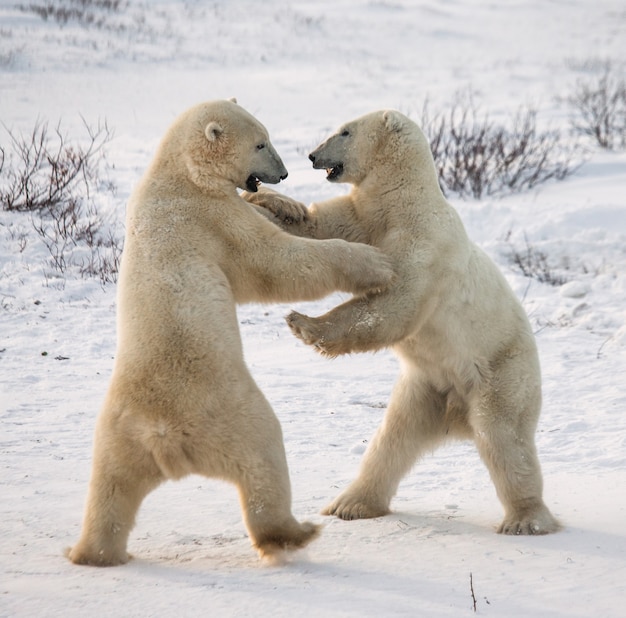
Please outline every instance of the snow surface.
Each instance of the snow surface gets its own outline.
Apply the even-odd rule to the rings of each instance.
[[[454,443],[425,458],[402,483],[389,517],[348,523],[316,514],[355,476],[364,448],[382,416],[398,367],[389,352],[325,361],[292,337],[282,318],[291,307],[315,315],[340,302],[340,295],[302,305],[242,306],[239,312],[247,362],[283,424],[297,517],[325,523],[321,538],[280,566],[263,565],[249,545],[233,486],[199,477],[164,485],[146,499],[128,546],[136,558],[124,567],[101,569],[73,566],[61,553],[78,538],[89,474],[94,420],[108,384],[115,348],[115,285],[81,277],[74,267],[60,277],[26,215],[0,212],[0,616],[464,616],[625,616],[626,606],[626,153],[601,151],[588,142],[587,163],[571,178],[500,199],[461,200],[451,196],[471,235],[498,263],[527,309],[536,332],[543,367],[544,407],[536,438],[544,471],[546,502],[566,526],[561,533],[544,537],[504,537],[493,532],[503,513],[487,473],[471,444]],[[494,118],[511,116],[520,104],[537,105],[542,119],[567,132],[569,111],[563,101],[578,79],[596,76],[607,59],[623,74],[626,55],[626,10],[622,0],[435,1],[385,0],[130,2],[128,8],[89,28],[70,22],[63,27],[17,9],[14,1],[0,0],[0,145],[8,146],[7,130],[28,133],[38,119],[62,123],[71,135],[80,135],[84,122],[106,121],[116,134],[107,147],[108,173],[118,190],[97,197],[113,231],[123,234],[124,203],[168,124],[186,108],[202,100],[234,96],[266,125],[291,174],[281,190],[307,203],[338,191],[310,168],[305,154],[339,123],[378,108],[394,107],[418,119],[425,98],[433,109],[446,110],[459,90],[471,89]],[[546,254],[549,267],[568,281],[555,287],[522,276],[511,264],[511,251],[523,251],[527,244]]]

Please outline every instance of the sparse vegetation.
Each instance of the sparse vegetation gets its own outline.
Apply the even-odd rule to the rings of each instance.
[[[104,231],[103,221],[94,198],[96,191],[114,192],[114,185],[100,177],[105,160],[104,148],[112,136],[106,124],[92,128],[84,123],[87,133],[86,146],[70,143],[58,124],[51,132],[46,122],[38,121],[27,136],[17,134],[7,129],[9,147],[0,147],[0,208],[6,211],[28,213],[32,226],[50,254],[52,267],[61,274],[71,265],[77,266],[83,275],[98,276],[103,283],[115,281],[121,253],[121,242],[109,231]]]
[[[471,97],[454,104],[448,113],[430,116],[427,102],[423,108],[421,125],[429,141],[443,191],[476,198],[518,192],[532,188],[551,179],[561,180],[575,171],[581,163],[577,144],[566,144],[558,131],[542,131],[537,128],[537,111],[529,107],[520,107],[508,127],[495,123],[475,105]]]
[[[543,252],[530,244],[526,235],[524,233],[524,248],[519,249],[510,241],[511,233],[510,231],[506,239],[510,247],[510,260],[512,265],[517,269],[526,277],[534,279],[542,283],[546,283],[553,286],[561,286],[567,282],[567,278],[556,273],[554,267],[549,263],[547,255]]]
[[[51,20],[63,25],[71,21],[87,26],[93,26],[101,28],[106,24],[107,14],[115,13],[125,8],[128,3],[121,0],[69,0],[55,1],[50,0],[43,2],[35,2],[17,5],[21,11],[34,13],[46,21]]]
[[[0,190],[0,206],[6,211],[19,211],[60,213],[75,204],[77,197],[89,197],[92,188],[99,183],[99,174],[104,155],[103,148],[112,136],[106,125],[93,128],[84,123],[88,136],[87,147],[70,144],[58,124],[51,132],[47,122],[37,121],[28,136],[18,135],[7,129],[11,150],[8,162],[6,150],[0,147],[0,176],[3,180]]]
[[[626,148],[626,80],[622,77],[616,75],[610,63],[606,63],[600,76],[592,80],[577,82],[574,93],[566,99],[574,111],[571,121],[572,127],[577,133],[591,137],[601,148],[612,149],[618,147]]]

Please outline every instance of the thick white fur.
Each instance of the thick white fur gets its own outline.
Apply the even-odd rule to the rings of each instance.
[[[357,479],[323,511],[347,519],[385,515],[401,480],[425,451],[431,450],[448,438],[473,439],[490,473],[506,513],[498,531],[510,534],[539,534],[554,532],[560,527],[542,500],[542,477],[533,439],[541,405],[541,379],[537,350],[527,316],[497,267],[467,236],[459,216],[442,195],[428,142],[417,125],[396,111],[382,111],[366,115],[344,125],[310,155],[316,168],[331,168],[342,163],[344,172],[335,180],[352,184],[350,194],[311,205],[307,212],[295,202],[289,222],[281,224],[293,234],[321,239],[336,238],[372,244],[392,256],[398,277],[393,286],[382,293],[352,299],[316,319],[293,312],[286,318],[295,335],[328,357],[391,347],[400,359],[402,369],[383,422],[368,447]],[[256,196],[245,196],[259,205],[285,211],[285,198],[267,190]]]
[[[127,541],[142,499],[162,482],[194,473],[225,479],[237,485],[244,517],[252,542],[262,556],[306,545],[319,532],[316,525],[296,521],[292,515],[289,475],[279,422],[245,366],[235,307],[236,303],[316,299],[338,289],[361,294],[387,285],[394,275],[387,258],[376,248],[335,240],[320,241],[297,238],[282,231],[238,195],[237,188],[249,186],[249,176],[276,183],[288,173],[269,140],[266,129],[232,100],[198,104],[175,121],[165,136],[152,163],[131,197],[127,210],[126,239],[118,287],[118,344],[114,372],[96,427],[92,475],[80,541],[66,553],[74,563],[108,566],[128,561]]]

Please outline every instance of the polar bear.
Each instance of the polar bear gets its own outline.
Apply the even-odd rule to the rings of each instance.
[[[202,103],[180,116],[168,130],[152,162],[128,203],[125,244],[118,286],[118,346],[110,386],[96,426],[92,474],[80,541],[66,553],[74,563],[107,566],[127,562],[127,540],[143,498],[163,481],[195,473],[230,481],[238,487],[244,519],[253,544],[262,556],[303,546],[317,535],[318,527],[292,517],[289,475],[279,422],[244,363],[235,303],[283,301],[320,298],[338,289],[360,294],[386,286],[394,275],[390,262],[377,248],[338,240],[299,239],[279,229],[239,196],[237,188],[255,191],[259,182],[277,183],[288,174],[261,123],[232,100]]]
[[[460,218],[442,194],[428,142],[417,125],[397,111],[379,111],[348,122],[309,155],[315,169],[327,169],[327,180],[352,184],[350,194],[305,207],[295,202],[290,220],[281,225],[295,234],[321,239],[338,238],[375,245],[393,258],[397,279],[389,289],[353,299],[316,318],[293,312],[286,318],[294,334],[328,357],[391,347],[400,360],[402,369],[383,421],[365,453],[358,478],[322,512],[348,520],[386,515],[400,482],[421,455],[450,438],[473,439],[489,471],[506,514],[497,532],[509,534],[543,534],[558,531],[559,525],[542,500],[542,476],[533,439],[541,407],[541,375],[536,346],[527,316],[497,267],[467,236]],[[248,194],[244,197],[260,206],[284,209],[288,198],[267,190],[256,197]]]

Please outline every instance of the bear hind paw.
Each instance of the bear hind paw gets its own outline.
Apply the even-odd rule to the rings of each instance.
[[[390,509],[384,506],[367,504],[364,500],[350,500],[344,499],[340,496],[321,511],[321,515],[335,516],[341,519],[346,520],[366,519],[380,517],[384,516],[390,513]]]
[[[82,550],[77,546],[65,549],[64,554],[71,562],[78,565],[95,566],[102,567],[117,566],[125,564],[132,558],[126,551],[119,554],[114,554],[102,550],[98,552],[90,552]]]
[[[541,509],[533,513],[512,514],[511,516],[507,516],[500,525],[497,532],[501,534],[514,535],[543,535],[557,532],[563,527],[552,515],[544,505]]]
[[[268,559],[276,558],[286,551],[293,551],[304,547],[320,535],[321,526],[308,522],[301,523],[297,532],[287,531],[276,531],[265,535],[254,543],[254,546],[260,554],[261,558]]]

